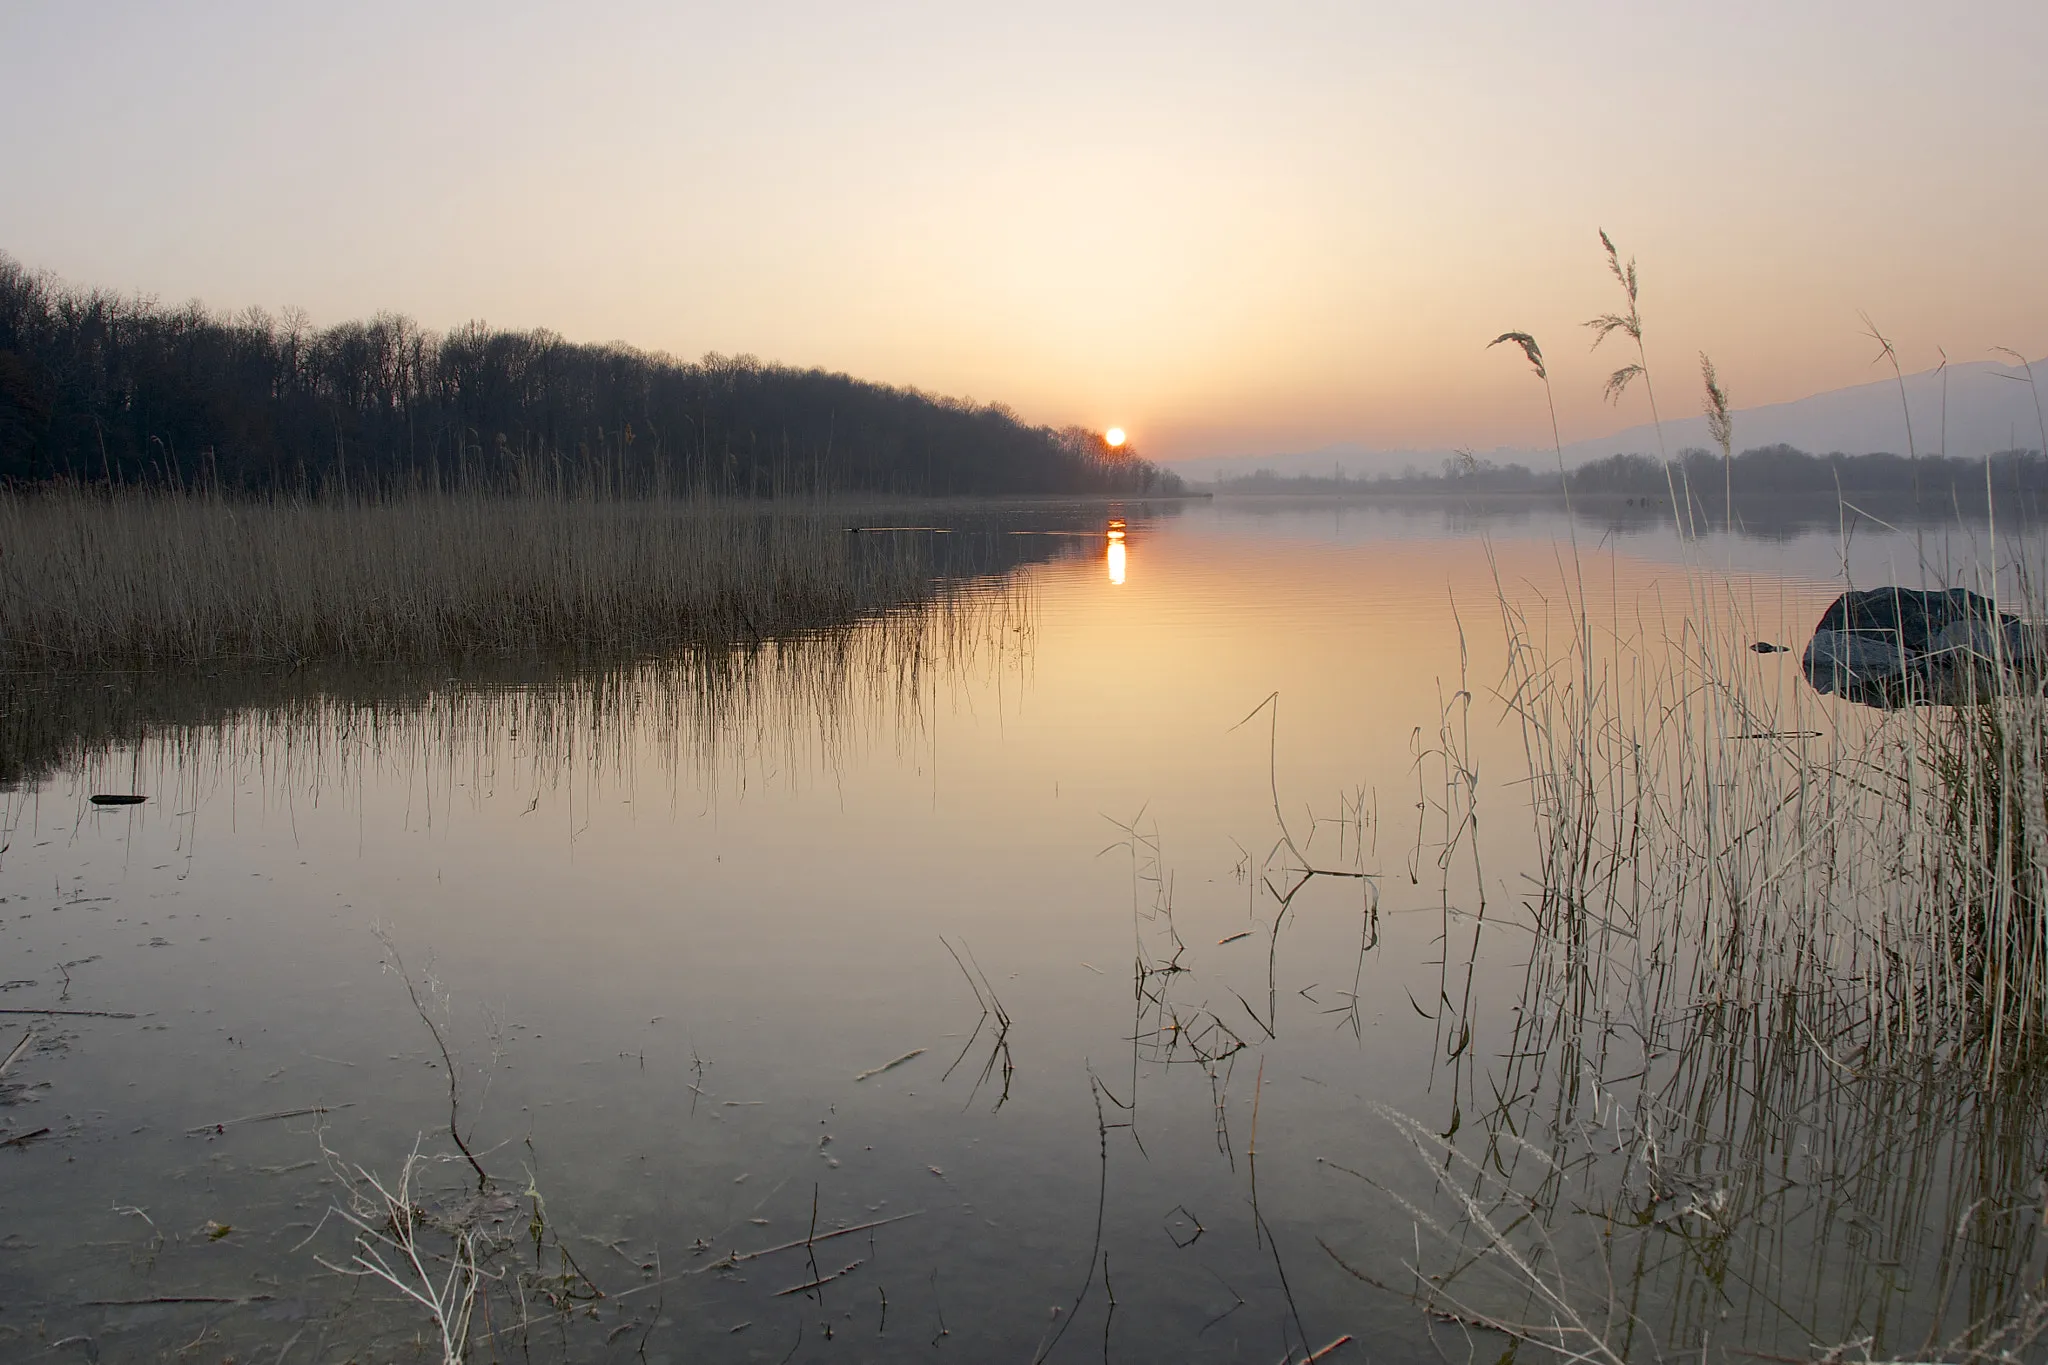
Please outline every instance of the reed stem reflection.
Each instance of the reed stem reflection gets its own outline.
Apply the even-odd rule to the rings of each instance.
[[[673,789],[691,785],[709,794],[750,772],[825,773],[876,738],[902,744],[920,731],[937,696],[974,678],[1027,669],[1036,600],[1027,579],[1007,578],[943,591],[933,602],[845,626],[736,648],[687,650],[651,660],[579,664],[505,663],[449,678],[440,670],[412,668],[194,677],[129,675],[93,686],[66,679],[5,678],[9,805],[34,798],[39,785],[67,773],[80,790],[146,790],[162,805],[185,811],[212,791],[252,785],[274,796],[348,792],[373,773],[464,779],[478,795],[509,788],[539,793],[577,777],[628,786],[652,772]]]

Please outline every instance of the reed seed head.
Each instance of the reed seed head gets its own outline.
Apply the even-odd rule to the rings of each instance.
[[[1521,348],[1538,378],[1547,381],[1547,370],[1538,343],[1530,333],[1511,331],[1502,334],[1488,344],[1488,348],[1509,342],[1516,344]]]
[[[1631,383],[1644,373],[1644,367],[1639,363],[1631,363],[1618,369],[1611,374],[1603,387],[1603,397],[1612,404],[1617,404]]]
[[[1704,408],[1711,436],[1727,457],[1732,450],[1732,422],[1726,390],[1719,382],[1715,366],[1706,353],[1700,352],[1700,360],[1705,393]]]

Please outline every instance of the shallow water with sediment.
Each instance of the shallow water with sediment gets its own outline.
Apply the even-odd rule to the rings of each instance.
[[[0,876],[0,1057],[27,1040],[0,1080],[0,1343],[13,1359],[437,1359],[434,1312],[366,1269],[408,1220],[346,1217],[419,1158],[405,1204],[434,1292],[461,1237],[474,1259],[470,1358],[1304,1360],[1502,1353],[1502,1323],[1578,1322],[1612,1359],[1804,1351],[1871,1335],[1888,1351],[1946,1339],[2038,1277],[2040,1119],[2029,1091],[1860,1078],[1823,1038],[1786,1052],[1743,1034],[1668,1033],[1633,1077],[1581,1015],[1559,1028],[1556,981],[1536,970],[1545,869],[1509,645],[1592,635],[1680,642],[1708,599],[1791,653],[1742,655],[1747,690],[1847,733],[1871,721],[1801,693],[1797,649],[1835,593],[1996,559],[1978,527],[1793,524],[1686,537],[1656,516],[1228,500],[1100,509],[1002,528],[1047,545],[919,604],[791,638],[611,663],[181,682],[171,698],[129,675],[96,683],[133,703],[53,702],[5,800]],[[1651,1085],[1658,1104],[1697,1100],[1684,1163],[1603,1165],[1642,1139]],[[1735,1080],[1717,1091],[1684,1061],[1720,1049]],[[1704,1017],[1679,990],[1670,1018]]]

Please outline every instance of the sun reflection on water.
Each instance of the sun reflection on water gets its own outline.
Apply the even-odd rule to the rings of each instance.
[[[1121,586],[1125,583],[1127,554],[1125,540],[1125,522],[1121,519],[1111,519],[1107,533],[1107,563],[1109,580],[1112,585]]]

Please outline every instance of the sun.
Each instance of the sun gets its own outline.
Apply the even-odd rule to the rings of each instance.
[[[1119,448],[1125,444],[1127,437],[1126,432],[1120,427],[1110,427],[1104,434],[1105,443],[1112,449]]]

